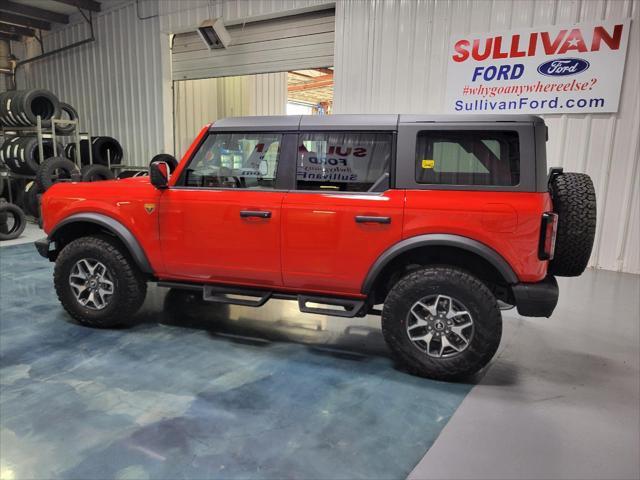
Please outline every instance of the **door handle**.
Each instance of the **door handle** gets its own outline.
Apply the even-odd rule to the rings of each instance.
[[[243,218],[248,218],[253,217],[267,219],[271,218],[272,212],[270,211],[263,211],[245,210],[241,210],[240,213],[240,217]]]
[[[391,217],[375,216],[363,216],[357,215],[359,216],[355,216],[355,222],[358,223],[371,223],[390,224],[391,222]]]

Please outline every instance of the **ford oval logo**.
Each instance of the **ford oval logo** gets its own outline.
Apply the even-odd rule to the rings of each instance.
[[[551,60],[541,64],[537,69],[540,74],[547,76],[565,76],[578,74],[588,69],[590,65],[588,61],[576,58],[562,58]]]

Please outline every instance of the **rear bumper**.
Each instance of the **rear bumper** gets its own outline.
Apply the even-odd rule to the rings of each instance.
[[[512,289],[518,313],[523,316],[536,317],[549,317],[553,313],[558,301],[559,291],[557,282],[554,276],[550,275],[540,282],[534,283],[520,283],[512,286]]]

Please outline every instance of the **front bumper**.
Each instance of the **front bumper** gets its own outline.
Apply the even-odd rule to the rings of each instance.
[[[45,258],[49,259],[50,247],[50,243],[51,243],[49,239],[45,237],[34,242],[37,250],[40,255]]]
[[[512,286],[512,289],[518,313],[523,316],[536,317],[549,317],[553,313],[558,301],[559,291],[557,282],[554,276],[550,275],[540,282],[534,283],[520,283]]]

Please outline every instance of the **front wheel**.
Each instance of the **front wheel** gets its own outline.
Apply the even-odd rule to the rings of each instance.
[[[146,296],[146,281],[128,255],[116,240],[106,235],[98,235],[79,238],[66,245],[56,260],[54,272],[54,283],[59,300],[70,315],[80,323],[88,326],[106,328],[126,323],[129,319],[141,306]]]
[[[465,271],[454,268],[432,267],[415,271],[402,278],[391,290],[385,302],[382,315],[382,328],[385,339],[392,352],[411,373],[424,377],[441,380],[452,380],[466,377],[477,372],[489,362],[499,347],[502,330],[502,319],[496,299],[484,283]]]

